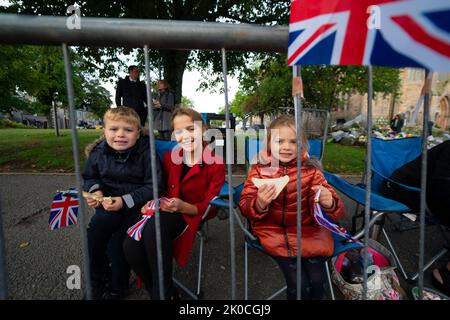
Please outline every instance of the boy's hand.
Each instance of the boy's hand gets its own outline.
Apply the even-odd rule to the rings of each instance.
[[[256,207],[257,211],[264,211],[275,198],[276,192],[276,186],[273,184],[269,184],[271,185],[263,184],[258,190],[256,202]]]
[[[331,209],[334,205],[334,200],[330,191],[326,188],[321,185],[317,185],[310,188],[316,193],[320,188],[321,190],[321,192],[319,198],[319,203],[323,209]]]
[[[92,208],[97,208],[102,204],[99,201],[89,198],[86,198],[87,205]],[[96,195],[100,197],[103,197],[103,192],[100,190],[93,192],[92,194]]]
[[[112,201],[113,200],[112,204],[109,204],[105,202],[102,203],[103,206],[106,211],[119,211],[123,206],[123,201],[121,197],[111,197]]]

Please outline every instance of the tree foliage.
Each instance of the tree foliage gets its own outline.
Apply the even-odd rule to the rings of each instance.
[[[7,113],[15,109],[47,115],[50,113],[52,102],[55,98],[67,107],[67,92],[62,51],[60,47],[20,46],[0,46],[0,54],[2,58],[0,62],[0,112]],[[75,107],[86,106],[95,114],[99,114],[111,105],[110,93],[100,85],[98,79],[92,78],[86,71],[86,61],[72,51],[71,56],[73,67],[72,76],[73,80],[75,97]]]
[[[238,1],[228,0],[176,0],[172,1],[162,0],[119,0],[113,1],[97,0],[95,1],[80,1],[81,15],[91,17],[111,17],[149,19],[184,20],[203,21],[215,21],[235,23],[252,23],[272,25],[288,23],[290,0],[242,0]],[[220,75],[222,71],[220,52],[208,51],[195,51],[192,55],[190,50],[179,51],[169,50],[150,50],[151,67],[155,69],[162,66],[164,78],[170,83],[175,92],[175,102],[180,104],[182,96],[182,82],[183,74],[186,68],[197,68],[201,70],[205,79],[199,86],[203,89],[209,89],[221,81]],[[128,54],[134,51],[127,48],[77,48],[78,53],[92,60],[91,72],[98,74],[102,79],[113,81],[112,78],[117,78],[117,65],[125,71],[125,62],[118,58],[119,53]],[[65,16],[68,5],[67,1],[59,0],[11,0],[11,5],[5,10],[13,13],[54,15]],[[240,70],[245,69],[247,59],[254,56],[249,53],[229,53],[227,59],[230,74],[234,74]],[[138,59],[143,63],[143,53],[140,48],[137,52]]]
[[[285,113],[289,110],[293,110],[292,87],[292,68],[287,65],[286,55],[279,54],[259,61],[245,74],[240,79],[240,88],[234,101],[230,104],[234,110],[238,109],[237,114],[244,118],[250,115],[274,114]],[[357,93],[363,94],[367,92],[367,68],[362,66],[340,66],[318,65],[316,66],[302,66],[301,71],[304,93],[304,106],[312,108],[329,109],[343,105],[349,95]],[[373,67],[373,85],[374,93],[392,94],[398,95],[400,84],[399,69],[379,67]]]
[[[192,100],[185,96],[183,96],[182,99],[181,104],[183,107],[194,108],[194,102],[193,104]]]

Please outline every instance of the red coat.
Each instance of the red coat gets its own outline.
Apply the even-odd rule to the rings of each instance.
[[[185,265],[192,250],[193,245],[202,217],[206,210],[210,201],[218,194],[225,181],[225,168],[222,158],[213,155],[203,157],[202,165],[196,164],[190,169],[181,182],[182,164],[173,163],[171,156],[171,152],[167,152],[163,158],[163,165],[167,181],[167,191],[165,196],[169,198],[175,197],[196,206],[198,211],[197,215],[182,214],[187,224],[187,228],[179,237],[174,240],[174,256],[181,268]],[[213,207],[207,217],[211,217],[215,216],[217,209]],[[182,149],[174,149],[180,154],[182,154]]]
[[[297,168],[297,161],[295,160],[283,166],[282,163],[276,171],[264,170],[265,166],[269,168],[270,164],[266,165],[257,164],[252,167],[244,186],[239,204],[242,214],[250,219],[253,231],[260,241],[264,249],[270,254],[274,256],[293,257],[297,256],[297,184],[296,180]],[[332,236],[330,232],[317,224],[313,217],[313,204],[315,192],[311,188],[312,186],[321,184],[331,192],[334,199],[335,207],[325,211],[332,220],[337,220],[344,216],[343,204],[334,190],[327,182],[320,170],[313,167],[302,165],[301,170],[301,222],[302,226],[301,257],[326,256],[331,256],[334,249]],[[259,214],[255,209],[257,189],[251,180],[253,177],[260,178],[277,178],[285,175],[289,175],[289,182],[276,199],[271,202],[267,211]],[[306,159],[304,155],[302,162]]]

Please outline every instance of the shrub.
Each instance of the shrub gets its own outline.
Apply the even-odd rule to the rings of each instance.
[[[0,129],[12,128],[16,128],[25,129],[32,128],[20,123],[19,123],[12,121],[8,119],[0,119]]]

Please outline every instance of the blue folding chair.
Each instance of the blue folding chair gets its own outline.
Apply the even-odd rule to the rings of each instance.
[[[422,141],[420,137],[413,137],[404,139],[384,140],[376,138],[372,138],[372,168],[370,204],[371,217],[368,228],[372,228],[371,234],[371,238],[378,239],[380,234],[383,234],[400,270],[403,277],[407,280],[414,280],[418,278],[418,273],[409,277],[400,261],[396,251],[384,227],[384,217],[393,213],[400,214],[410,213],[412,211],[405,204],[385,197],[381,193],[382,184],[386,181],[390,181],[411,192],[420,192],[419,188],[409,186],[393,181],[390,177],[395,170],[418,157],[421,153],[421,149]],[[326,171],[325,176],[328,182],[335,188],[354,201],[358,204],[356,211],[358,210],[359,205],[365,206],[365,185],[362,183],[356,184],[352,184],[337,175],[327,172]],[[363,213],[359,214],[355,214],[352,220],[352,233],[356,233],[356,237],[362,236],[363,228],[357,233],[356,223],[357,219],[363,217]],[[431,261],[425,265],[425,270],[429,268],[431,264],[447,252],[444,247]]]
[[[240,225],[245,234],[244,239],[245,239],[244,254],[244,279],[245,291],[244,295],[246,300],[248,299],[248,248],[255,249],[262,253],[271,257],[263,248],[257,238],[251,232],[250,222],[246,220],[246,228],[241,223]],[[334,247],[333,255],[329,257],[325,263],[327,278],[331,299],[335,301],[335,296],[331,279],[330,269],[328,265],[332,258],[350,249],[355,248],[362,247],[363,245],[357,242],[347,242],[345,238],[333,233]],[[243,184],[242,184],[235,188],[234,196],[234,201],[237,205],[239,203],[241,194],[243,189]],[[272,300],[286,290],[288,286],[285,286],[280,289],[267,298],[267,300]]]
[[[197,287],[195,293],[182,284],[182,283],[175,278],[173,278],[174,283],[194,300],[203,299],[203,293],[201,289],[202,270],[203,260],[203,254],[204,242],[207,241],[207,222],[209,219],[209,215],[211,208],[215,206],[222,207],[228,207],[228,202],[223,199],[228,199],[228,183],[225,181],[218,195],[213,198],[210,202],[202,218],[202,222],[197,233],[198,237],[199,235],[200,243],[198,264]],[[159,140],[155,140],[156,151],[162,162],[164,156],[166,152],[171,152],[177,145],[177,141]]]
[[[398,184],[389,178],[394,171],[403,165],[413,160],[420,155],[422,139],[419,137],[413,137],[413,138],[389,140],[384,140],[377,138],[372,138],[372,155],[371,160],[372,164],[371,191],[377,195],[381,195],[381,191],[383,184],[386,180]],[[357,212],[359,208],[359,201],[352,219],[352,233],[356,232],[356,225],[357,219],[363,217],[363,213],[359,214]],[[386,212],[408,212],[411,210],[403,208],[404,209],[398,211],[394,211],[396,205],[392,204],[388,204]],[[420,192],[420,189],[403,185],[401,186],[405,189],[414,192]],[[379,235],[379,227],[374,227],[372,238],[377,239]],[[362,180],[359,186],[364,188],[365,175],[363,175]]]
[[[414,194],[419,198],[421,189],[416,187],[397,182],[390,178],[394,171],[415,159],[421,155],[422,141],[421,137],[410,138],[397,140],[388,140],[372,139],[372,181],[371,186],[375,192],[380,192],[383,184],[386,181]],[[445,240],[445,244],[443,248],[425,264],[424,271],[428,269],[433,263],[448,252],[449,248],[449,241],[441,225],[426,205],[425,220],[427,226],[438,226],[442,235]],[[384,227],[384,223],[380,223],[379,230],[374,231],[376,237],[381,232],[386,239],[391,251],[397,255],[394,247]],[[400,261],[397,262],[406,280],[416,281],[418,273],[408,277]],[[400,224],[407,218],[400,216]],[[400,231],[405,231],[409,229],[402,230],[401,228],[396,228]]]
[[[246,221],[246,226],[240,223],[241,228],[244,232],[245,236],[244,237],[245,242],[244,249],[245,277],[244,281],[245,285],[245,299],[248,299],[248,249],[251,248],[255,249],[267,255],[256,237],[252,234],[249,221]],[[334,251],[333,256],[325,262],[328,283],[332,300],[335,300],[335,297],[328,262],[335,256],[352,248],[363,246],[358,243],[344,243],[345,239],[333,234],[334,246]],[[245,155],[247,166],[255,160],[257,156],[263,149],[263,141],[258,139],[252,139],[247,137],[245,141]],[[326,134],[327,126],[326,124],[323,138],[312,138],[308,139],[309,151],[310,156],[314,156],[321,161],[323,157],[326,140]],[[240,196],[244,186],[244,182],[235,188],[234,197],[234,202],[237,206],[240,200]],[[285,291],[287,287],[285,286],[266,299],[270,300],[276,297]],[[329,115],[327,112],[327,124],[329,119]]]

